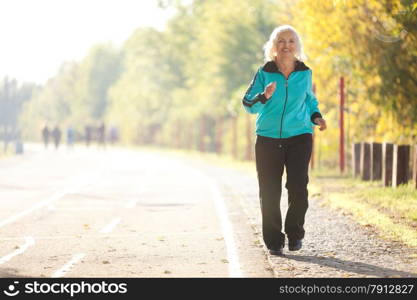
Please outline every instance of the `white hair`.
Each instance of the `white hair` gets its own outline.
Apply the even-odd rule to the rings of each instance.
[[[296,30],[292,26],[288,25],[281,25],[283,26],[276,27],[271,34],[269,40],[265,44],[263,48],[264,50],[264,56],[265,62],[269,61],[274,60],[277,55],[276,47],[278,39],[281,33],[286,32],[292,32],[295,37],[296,49],[295,56],[298,60],[303,61],[306,59],[305,52],[304,54],[302,42],[299,35]]]

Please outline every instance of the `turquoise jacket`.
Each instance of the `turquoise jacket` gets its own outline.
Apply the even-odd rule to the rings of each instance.
[[[289,75],[288,79],[279,71],[274,61],[269,61],[263,66],[259,68],[248,89],[242,101],[246,111],[253,114],[257,114],[256,125],[256,134],[263,136],[274,138],[287,138],[307,133],[313,133],[313,120],[317,117],[322,117],[318,106],[318,102],[312,90],[312,72],[303,62],[297,61],[294,71]],[[264,92],[265,87],[273,81],[277,82],[276,89],[270,99],[266,99]]]

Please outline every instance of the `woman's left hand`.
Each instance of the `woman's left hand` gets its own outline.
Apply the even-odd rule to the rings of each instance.
[[[314,120],[314,124],[315,123],[321,127],[319,127],[320,131],[326,130],[325,129],[327,128],[326,121],[322,118],[315,118]]]

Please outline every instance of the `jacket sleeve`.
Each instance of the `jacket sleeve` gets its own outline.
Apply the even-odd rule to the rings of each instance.
[[[314,119],[318,117],[322,118],[322,116],[318,107],[318,101],[312,89],[312,74],[310,70],[309,75],[307,93],[306,102],[309,109],[310,113],[311,122],[315,124]]]
[[[261,68],[259,68],[255,75],[253,79],[242,100],[243,105],[245,109],[248,113],[254,114],[258,113],[262,110],[264,105],[267,100],[263,92],[265,87],[264,84],[264,79],[262,73]]]

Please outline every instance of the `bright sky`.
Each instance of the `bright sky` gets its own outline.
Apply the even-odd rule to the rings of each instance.
[[[0,79],[6,76],[16,78],[19,82],[28,81],[40,83],[45,83],[47,79],[55,75],[63,61],[82,59],[93,44],[111,42],[117,45],[121,45],[135,29],[141,26],[151,26],[162,29],[166,20],[172,15],[172,11],[158,9],[156,0],[1,0],[0,5]]]

